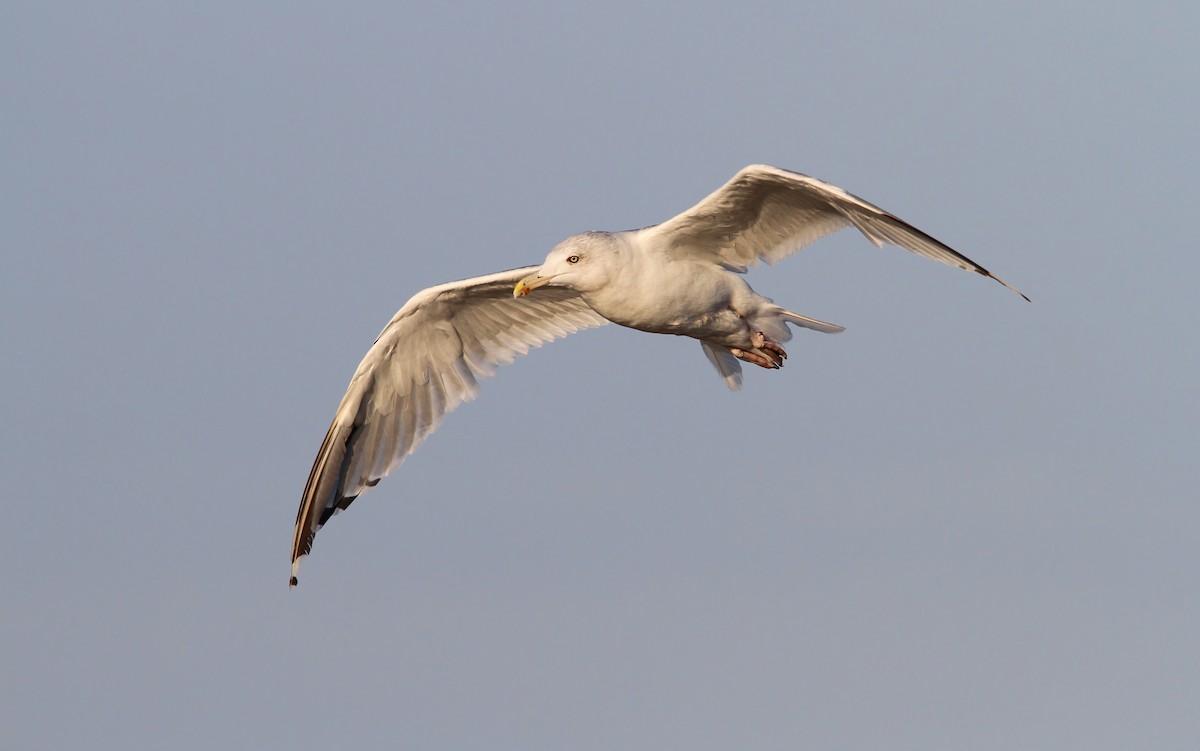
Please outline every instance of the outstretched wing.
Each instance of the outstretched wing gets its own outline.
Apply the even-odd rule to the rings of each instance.
[[[665,247],[677,257],[704,257],[739,273],[758,262],[776,263],[817,240],[843,227],[854,226],[878,247],[889,243],[935,260],[992,278],[1028,300],[1024,294],[956,251],[886,211],[838,187],[812,177],[766,165],[751,165],[741,170],[730,181],[689,210],[659,225],[639,230],[657,247]]]
[[[577,331],[607,323],[573,291],[549,286],[532,298],[513,299],[515,282],[538,269],[533,266],[431,287],[417,294],[397,312],[358,366],[313,465],[298,512],[293,541],[291,583],[294,587],[300,559],[309,553],[317,531],[331,517],[397,467],[438,427],[444,415],[477,395],[480,381],[535,347]]]

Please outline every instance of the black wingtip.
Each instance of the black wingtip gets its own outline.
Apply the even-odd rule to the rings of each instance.
[[[1032,302],[1031,298],[1021,291],[990,272],[982,267],[975,266],[975,272],[993,280],[1020,296],[1027,302]]]
[[[289,583],[289,589],[295,588],[298,584],[298,578],[295,576],[291,576]]]

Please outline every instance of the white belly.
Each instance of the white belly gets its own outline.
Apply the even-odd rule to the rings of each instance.
[[[616,282],[596,292],[585,295],[585,299],[594,310],[615,323],[648,332],[680,335],[707,340],[723,341],[732,337],[740,341],[745,337],[747,329],[745,314],[755,312],[766,300],[755,293],[741,277],[707,264],[686,264],[672,263],[671,275],[666,277],[653,273],[655,269],[631,269]]]

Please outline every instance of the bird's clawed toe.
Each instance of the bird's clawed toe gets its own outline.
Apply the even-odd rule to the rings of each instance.
[[[758,351],[766,353],[769,358],[776,363],[776,367],[782,367],[784,361],[788,356],[785,350],[777,343],[769,339],[761,332],[755,332],[752,336],[752,342]]]
[[[730,353],[740,360],[754,364],[764,368],[775,369],[781,366],[774,361],[766,356],[752,351],[743,350],[739,348],[730,348]]]
[[[739,359],[768,369],[776,369],[781,368],[787,358],[787,354],[779,344],[770,340],[761,331],[751,333],[751,342],[754,346],[754,350],[745,350],[737,348],[730,348],[730,352]]]

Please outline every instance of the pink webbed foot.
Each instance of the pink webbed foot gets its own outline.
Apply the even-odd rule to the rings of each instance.
[[[785,350],[777,343],[770,340],[761,331],[751,333],[751,342],[755,348],[749,351],[738,348],[730,348],[730,352],[739,359],[768,369],[777,369],[782,367],[787,357]]]

